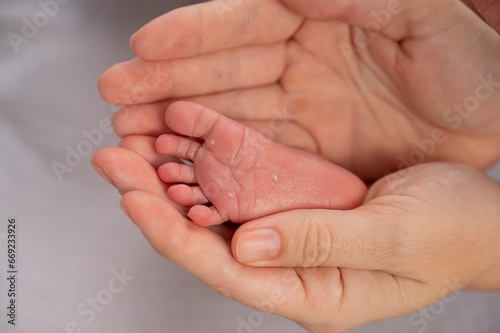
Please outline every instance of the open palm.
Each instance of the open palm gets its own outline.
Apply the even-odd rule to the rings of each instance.
[[[148,24],[133,37],[131,45],[140,58],[114,66],[101,77],[99,87],[104,99],[113,104],[141,104],[123,109],[115,119],[115,129],[120,136],[140,135],[157,136],[168,130],[159,122],[167,104],[176,99],[187,99],[201,103],[261,130],[280,142],[315,152],[349,169],[366,179],[376,179],[387,172],[426,160],[450,160],[464,162],[483,168],[490,166],[500,155],[500,108],[500,37],[459,1],[401,1],[397,7],[391,0],[381,0],[371,3],[356,1],[320,2],[257,0],[221,7],[221,1],[209,2],[171,12]],[[132,140],[144,140],[143,136]]]

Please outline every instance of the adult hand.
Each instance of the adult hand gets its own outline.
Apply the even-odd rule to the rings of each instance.
[[[157,136],[168,130],[162,124],[163,112],[172,99],[188,99],[208,106],[256,128],[265,128],[278,141],[315,152],[369,180],[378,179],[386,172],[425,160],[447,160],[464,162],[484,169],[500,157],[500,36],[460,1],[407,0],[345,1],[260,0],[250,1],[237,0],[226,2],[217,0],[175,10],[149,23],[132,37],[131,46],[139,58],[112,67],[100,77],[99,88],[104,100],[119,105],[161,102],[124,108],[114,120],[115,131],[121,136],[140,135],[128,140],[126,146],[147,136]],[[445,137],[437,128],[447,131]]]
[[[462,287],[485,290],[500,289],[498,278],[500,268],[500,188],[494,181],[472,168],[453,164],[427,164],[408,169],[379,181],[371,188],[365,205],[352,211],[304,210],[282,213],[246,223],[237,230],[231,242],[208,229],[197,226],[184,218],[165,198],[163,185],[157,178],[151,165],[133,152],[122,148],[106,148],[94,154],[93,163],[100,171],[104,170],[124,195],[121,202],[122,208],[135,223],[158,253],[195,275],[214,290],[251,307],[290,318],[311,332],[340,332],[373,321],[405,314],[424,307]],[[281,246],[277,253],[269,245],[277,240]],[[274,260],[262,261],[265,255],[275,255]],[[137,183],[133,175],[142,175],[141,184]]]

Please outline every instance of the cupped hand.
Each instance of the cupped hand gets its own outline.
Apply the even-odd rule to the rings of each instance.
[[[249,222],[238,229],[231,241],[207,229],[194,225],[175,209],[166,198],[163,186],[158,180],[151,165],[130,150],[118,148],[107,148],[94,155],[93,164],[100,173],[105,173],[124,195],[120,204],[158,253],[195,275],[217,292],[256,309],[281,315],[293,320],[311,332],[339,332],[374,321],[405,314],[424,307],[460,288],[499,290],[500,258],[500,187],[481,172],[465,166],[452,164],[431,164],[414,167],[382,179],[372,187],[364,205],[351,211],[305,210],[286,212]],[[143,175],[140,184],[133,179],[135,174]],[[278,242],[280,248],[273,248],[273,242]]]
[[[139,57],[111,68],[100,77],[99,88],[104,100],[117,105],[142,104],[121,110],[113,124],[119,136],[138,135],[158,136],[168,130],[157,121],[172,99],[188,99],[208,106],[224,114],[265,131],[278,141],[315,152],[369,180],[377,179],[387,172],[427,160],[447,160],[463,162],[482,168],[490,166],[500,155],[500,36],[463,4],[457,0],[437,1],[380,0],[369,2],[364,1],[240,0],[207,2],[176,10],[158,18],[139,30],[131,39],[132,48]]]

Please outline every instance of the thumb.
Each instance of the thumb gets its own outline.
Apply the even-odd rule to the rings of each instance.
[[[486,21],[490,23],[490,24],[496,32],[500,34],[500,1],[496,0],[473,0],[476,7],[482,16]]]
[[[395,264],[395,256],[389,255],[397,245],[398,234],[401,230],[401,224],[396,223],[396,216],[392,214],[390,209],[377,209],[378,205],[366,205],[354,210],[348,211],[316,210],[300,210],[290,211],[266,217],[244,224],[238,229],[233,238],[232,249],[234,257],[243,264],[252,266],[275,267],[340,267],[373,270],[390,270]]]

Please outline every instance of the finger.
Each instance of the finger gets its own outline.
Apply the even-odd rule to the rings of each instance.
[[[172,101],[164,101],[156,103],[143,104],[127,106],[122,108],[113,115],[112,120],[112,126],[116,134],[121,138],[132,135],[159,136],[159,135],[171,132],[166,125],[164,115],[166,109],[171,102]]]
[[[216,125],[226,126],[230,123],[234,123],[234,121],[228,119],[224,119],[220,114],[205,106],[194,103],[181,101],[172,104],[167,110],[165,114],[165,120],[168,126],[178,133],[186,136],[206,139]]]
[[[429,35],[449,28],[450,24],[456,25],[458,15],[463,19],[475,16],[458,2],[453,0],[436,2],[431,5],[426,5],[421,2],[406,0],[397,1],[391,0],[379,0],[367,2],[362,0],[348,0],[332,1],[314,0],[310,1],[294,0],[282,0],[292,11],[299,13],[308,19],[317,20],[333,20],[343,22],[373,32],[379,32],[394,40],[401,41],[410,37]]]
[[[193,140],[188,138],[182,137],[172,134],[164,134],[157,139],[156,144],[156,151],[160,154],[178,157],[187,160],[192,161],[201,147],[201,144]]]
[[[273,84],[265,86],[231,91],[189,98],[183,100],[194,102],[206,106],[228,117],[237,120],[247,119],[256,120],[270,120],[274,119],[281,120],[291,119],[293,116],[291,112],[287,107],[285,94],[279,84]]]
[[[158,174],[161,180],[166,183],[181,183],[192,184],[196,183],[195,175],[193,166],[182,163],[167,163],[162,165],[158,169]]]
[[[158,177],[156,171],[153,166],[136,153],[128,149],[109,147],[101,149],[94,154],[92,158],[91,164],[96,172],[118,189],[121,194],[126,193],[130,191],[139,190],[157,195],[163,198],[167,198],[167,186]]]
[[[119,147],[134,151],[136,153],[152,165],[155,169],[166,163],[171,162],[178,162],[179,160],[171,156],[166,156],[158,154],[155,147],[157,138],[148,136],[134,135],[123,138],[119,144]]]
[[[402,270],[404,266],[396,260],[401,260],[400,256],[390,255],[397,252],[397,247],[402,245],[397,241],[406,233],[396,221],[401,216],[391,216],[392,211],[387,207],[380,209],[381,205],[369,204],[351,211],[305,210],[285,212],[246,223],[237,231],[233,240],[233,253],[240,262],[256,266],[336,267],[388,271],[392,273],[395,267]]]
[[[300,0],[283,0],[283,3],[289,7],[292,11],[299,13],[310,19],[317,20],[335,20],[371,30],[383,31],[399,39],[407,34],[406,26],[408,23],[407,18],[407,14],[410,10],[411,1],[378,0],[369,2],[358,0],[325,1],[315,0],[305,2]]]
[[[131,47],[138,56],[146,60],[158,60],[188,57],[246,45],[267,44],[288,39],[301,24],[302,18],[292,12],[279,1],[260,0],[256,1],[223,1],[217,0],[177,9],[158,18],[147,24],[131,37]]]
[[[496,0],[473,0],[474,3],[479,12],[498,34],[500,34],[500,1]]]
[[[331,268],[259,268],[242,265],[233,258],[227,241],[207,228],[201,227],[187,221],[167,202],[150,193],[135,191],[124,194],[121,203],[122,209],[138,227],[154,249],[161,255],[192,274],[220,294],[262,311],[273,313],[293,319],[312,331],[320,326],[334,328],[334,331],[344,331],[364,323],[407,313],[427,305],[430,299],[428,291],[422,288],[422,284],[413,280],[396,277],[382,272]],[[358,318],[360,312],[367,314],[362,319]],[[408,305],[408,298],[413,301]]]
[[[276,43],[271,45],[254,46],[218,52],[199,56],[195,58],[149,62],[138,58],[115,65],[102,74],[98,81],[98,89],[103,99],[110,104],[119,105],[126,105],[146,103],[173,98],[201,95],[224,91],[270,84],[278,80],[285,66],[285,43]]]
[[[193,102],[207,106],[216,111],[235,120],[266,120],[275,119],[282,120],[294,117],[286,107],[284,93],[278,84],[268,85],[268,86],[238,90],[195,97],[183,98],[182,100]],[[170,100],[161,102],[128,106],[121,109],[113,116],[112,121],[113,127],[116,133],[120,137],[138,134],[142,135],[157,136],[170,132],[165,123],[165,111],[170,104],[176,100]]]
[[[268,299],[269,295],[278,293],[289,303],[295,302],[304,298],[305,294],[299,279],[293,269],[276,268],[264,270],[252,267],[244,266],[234,260],[226,240],[209,230],[191,223],[185,219],[166,201],[150,193],[135,191],[124,195],[121,201],[122,209],[139,228],[152,246],[159,254],[196,276],[214,290],[224,296],[232,298],[254,308],[280,313],[278,308],[270,309],[264,301]]]
[[[177,184],[179,185],[174,185],[170,187],[168,193],[171,200],[177,203],[182,206],[189,207],[196,205],[201,205],[209,202],[199,186],[193,186],[191,187],[184,184]]]
[[[217,285],[221,283],[217,279],[225,280],[227,276],[222,276],[219,268],[223,266],[212,265],[212,260],[207,258],[217,258],[217,261],[228,268],[235,266],[226,242],[218,236],[187,221],[167,202],[156,196],[145,192],[133,191],[124,195],[121,201],[121,205],[124,211],[139,228],[157,252],[161,255],[181,266],[211,285]],[[230,275],[235,273],[228,269],[225,273]]]
[[[314,152],[318,152],[318,147],[308,131],[293,121],[293,115],[287,111],[286,107],[281,109],[273,108],[270,114],[266,115],[266,111],[262,108],[256,106],[255,111],[255,117],[264,119],[258,121],[246,119],[252,119],[251,109],[244,107],[236,107],[234,113],[231,105],[226,103],[226,108],[222,107],[221,115],[242,117],[242,119],[235,118],[242,123],[258,131],[272,139],[287,146]],[[117,113],[118,117],[113,119],[113,126],[121,137],[132,136],[123,143],[124,147],[134,150],[156,166],[161,162],[164,157],[153,152],[148,149],[138,150],[142,143],[136,143],[137,138],[137,134],[156,136],[172,132],[165,123],[165,114],[164,105],[172,105],[173,101],[168,103],[145,104],[143,109],[141,105],[124,108]],[[219,97],[214,95],[210,97],[191,99],[187,100],[199,102],[204,105],[209,105],[225,104]],[[219,111],[221,107],[213,110]],[[263,99],[255,98],[254,101]],[[267,117],[271,117],[271,119],[265,119]]]

